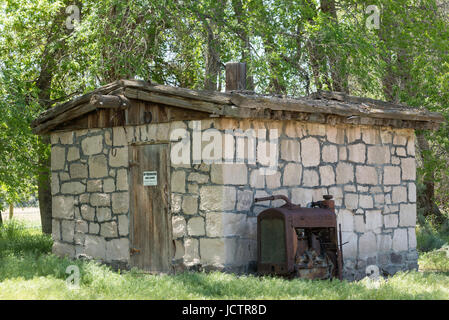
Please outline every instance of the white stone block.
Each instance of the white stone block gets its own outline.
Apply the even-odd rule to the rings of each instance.
[[[408,186],[408,201],[411,202],[416,202],[416,187],[415,183],[409,183]]]
[[[337,165],[336,174],[336,178],[337,184],[345,184],[347,183],[354,182],[354,170],[353,165],[343,162],[339,162]]]
[[[382,215],[380,210],[367,210],[365,216],[366,214],[366,229],[367,231],[371,231],[377,234],[381,232],[382,224]]]
[[[368,149],[368,158],[367,163],[370,164],[377,164],[375,165],[391,163],[390,162],[390,150],[389,146],[369,146]]]
[[[91,157],[90,157],[88,162],[89,164],[89,177],[92,178],[102,178],[108,176],[108,173],[107,160],[105,155],[96,155]]]
[[[246,164],[240,164],[237,163],[233,164],[211,164],[211,179],[212,183],[218,184],[233,185],[244,185],[248,183],[248,172]]]
[[[416,162],[414,158],[404,158],[406,159],[401,159],[402,177],[403,180],[416,180]]]
[[[415,227],[416,223],[416,204],[400,204],[399,225],[399,226],[414,227]]]
[[[172,172],[171,179],[171,192],[174,192],[185,193],[186,175],[186,173],[185,172],[181,170],[177,170],[177,171]]]
[[[72,196],[54,196],[52,199],[52,216],[55,218],[69,219],[73,219],[74,217],[74,197]]]
[[[265,175],[261,173],[262,172],[258,169],[255,169],[251,171],[250,178],[250,186],[253,188],[264,188],[265,186]]]
[[[118,218],[118,226],[119,236],[128,236],[129,232],[129,219],[127,215],[119,215]]]
[[[398,215],[396,214],[388,214],[383,216],[384,222],[384,227],[387,228],[397,228],[398,224]]]
[[[358,200],[358,194],[349,193],[345,193],[344,195],[344,199],[345,207],[348,209],[356,209],[359,207]]]
[[[357,143],[359,144],[350,145],[347,147],[349,152],[349,161],[359,163],[365,163],[366,159],[366,148],[365,144],[361,143]]]
[[[407,202],[407,188],[404,186],[394,186],[392,190],[392,202],[395,203]]]
[[[359,241],[359,257],[363,259],[364,258],[375,256],[377,255],[377,244],[376,235],[372,232],[368,232],[361,235]]]
[[[412,228],[408,228],[408,230],[409,250],[416,249],[417,246],[416,231],[414,227]]]
[[[185,236],[186,236],[186,223],[185,219],[181,216],[177,215],[173,215],[175,216],[172,216],[172,221],[173,237],[174,239],[181,238]]]
[[[275,173],[265,175],[266,187],[269,189],[275,189],[280,187],[281,185],[280,178],[281,180],[281,172],[277,171],[278,172],[273,172]]]
[[[401,180],[401,169],[400,167],[392,166],[385,166],[384,169],[384,177],[383,181],[384,185],[396,185],[400,184]]]
[[[317,172],[315,171],[317,170],[309,169],[304,169],[303,177],[303,181],[302,185],[308,187],[315,187],[319,185],[319,177]],[[284,180],[284,185],[286,185],[285,182]],[[286,178],[284,174],[284,179]]]
[[[109,238],[118,237],[118,232],[117,223],[114,221],[110,221],[112,222],[105,222],[100,224],[100,235],[105,238]]]
[[[285,166],[283,176],[283,186],[297,186],[301,184],[302,171],[302,167],[301,164],[293,163],[289,163]]]
[[[221,267],[225,262],[226,258],[225,257],[225,247],[224,240],[220,238],[212,238],[214,239],[206,238],[200,239],[200,244],[201,260],[202,264],[207,265],[212,265],[217,267]]]
[[[346,243],[343,247],[343,258],[354,258],[357,256],[358,238],[357,234],[353,232],[342,232],[342,243]]]
[[[408,249],[408,230],[406,229],[400,228],[394,230],[393,240],[393,244],[392,247],[395,252],[407,251]]]
[[[109,165],[112,167],[128,167],[129,163],[128,162],[128,148],[126,147],[122,147],[120,148],[114,148],[110,150],[109,155]]]
[[[191,236],[201,236],[205,235],[205,228],[204,221],[203,217],[193,217],[188,220],[187,227],[188,234]]]
[[[246,211],[250,210],[251,206],[253,203],[254,196],[253,191],[249,190],[238,190],[237,193],[237,211]]]
[[[362,184],[377,185],[378,183],[378,178],[377,171],[375,167],[367,166],[357,166],[356,169],[356,176],[357,182],[358,184]]]
[[[182,207],[183,213],[186,214],[190,215],[197,214],[198,212],[198,196],[185,195],[183,196]]]
[[[324,162],[334,163],[338,161],[338,151],[337,146],[333,145],[327,145],[323,147],[322,156],[323,163]]]
[[[209,237],[221,237],[223,234],[223,222],[222,224],[223,218],[223,213],[217,212],[208,212],[206,215],[206,235]]]
[[[308,166],[318,166],[320,162],[320,146],[319,141],[315,138],[310,137],[310,138],[303,139],[301,142],[301,154],[302,164],[307,167]]]
[[[99,135],[95,136],[93,136],[84,138],[81,142],[81,144],[82,150],[84,155],[93,155],[101,153],[103,149],[103,136]]]
[[[51,151],[51,167],[52,171],[63,170],[65,166],[65,158],[66,160],[65,153],[65,148],[63,147],[56,146],[52,146]]]
[[[379,234],[378,236],[377,234],[377,239],[378,251],[381,252],[389,252],[392,248],[392,238],[390,234]]]
[[[199,251],[199,241],[196,239],[190,238],[186,238],[188,239],[184,239],[184,245],[185,253],[183,258],[184,262],[185,265],[190,266],[198,264],[200,262]]]
[[[200,210],[211,211],[233,210],[235,208],[236,198],[236,191],[235,187],[223,186],[203,186],[200,190]]]
[[[118,192],[112,194],[112,212],[115,214],[121,214],[128,213],[129,209],[129,193],[127,192]]]
[[[343,209],[339,209],[341,210],[338,210],[337,218],[338,222],[336,223],[341,224],[342,231],[353,232],[354,230],[354,217],[353,213],[349,210]]]
[[[301,162],[300,153],[300,145],[299,141],[295,140],[290,140],[282,139],[281,142],[281,159],[287,161]]]

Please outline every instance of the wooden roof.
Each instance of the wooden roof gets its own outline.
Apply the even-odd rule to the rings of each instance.
[[[393,127],[423,129],[436,129],[444,120],[441,114],[428,111],[423,108],[419,109],[372,99],[349,96],[343,93],[321,91],[306,97],[290,97],[261,95],[246,91],[233,91],[224,93],[212,91],[201,91],[149,83],[137,80],[119,80],[45,111],[30,124],[34,133],[45,134],[64,124],[101,109],[117,109],[122,110],[134,107],[135,103],[141,101],[149,102],[164,106],[180,108],[193,111],[192,118],[199,112],[208,114],[212,117],[226,117],[283,120],[298,120],[323,123],[344,123],[389,126]]]

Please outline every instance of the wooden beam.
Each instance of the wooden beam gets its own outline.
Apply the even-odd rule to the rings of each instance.
[[[246,63],[227,63],[226,66],[226,92],[232,91],[235,90],[246,90]]]
[[[152,92],[160,94],[166,94],[196,100],[200,100],[217,104],[231,104],[231,95],[229,94],[215,91],[195,90],[164,85],[158,84],[149,84],[143,81],[131,80],[119,80],[123,87],[128,88],[132,88],[144,91]]]
[[[105,109],[109,108],[114,109],[125,109],[131,106],[131,102],[124,96],[116,95],[104,95],[96,94],[92,96],[90,100],[90,104],[100,109]]]
[[[313,100],[302,98],[284,98],[257,96],[251,96],[234,93],[231,100],[237,107],[257,109],[285,110],[285,111],[314,113],[333,114],[341,116],[364,117],[369,117],[387,119],[395,119],[419,121],[431,121],[441,123],[445,119],[438,113],[432,113],[427,111],[409,108],[410,109],[379,107],[371,106],[365,103],[360,104],[343,103],[339,101],[329,100]]]
[[[128,88],[126,88],[124,94],[126,97],[146,101],[183,108],[204,112],[216,114],[220,115],[223,114],[223,106],[221,105],[205,101],[189,99],[181,97],[164,94],[160,94],[155,92],[150,92]]]
[[[85,114],[96,110],[96,107],[89,103],[85,103],[70,110],[70,112],[63,113],[43,123],[38,125],[31,130],[37,134],[43,134],[49,132],[53,128],[57,126],[62,123],[75,119]]]
[[[112,91],[117,89],[120,85],[119,80],[110,84],[104,86],[86,94],[59,105],[47,110],[31,123],[31,128],[36,127],[42,123],[57,116],[70,110],[78,105],[83,104],[90,101],[91,97],[96,94],[106,94]]]

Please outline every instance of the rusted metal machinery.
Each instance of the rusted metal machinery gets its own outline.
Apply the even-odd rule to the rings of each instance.
[[[323,196],[324,200],[310,203],[305,208],[298,205],[292,204],[288,198],[282,195],[278,195],[260,198],[256,198],[255,202],[283,199],[286,203],[282,206],[277,208],[270,208],[265,210],[258,215],[257,225],[258,237],[258,270],[259,274],[283,275],[289,277],[297,277],[311,279],[326,279],[337,278],[342,279],[342,246],[338,239],[337,221],[332,196],[328,195]]]

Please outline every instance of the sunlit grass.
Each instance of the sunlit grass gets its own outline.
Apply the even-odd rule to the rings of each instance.
[[[376,282],[366,279],[357,282],[331,281],[289,280],[271,277],[259,277],[250,275],[240,276],[217,272],[207,273],[197,272],[185,273],[169,276],[160,276],[141,273],[137,270],[122,272],[115,272],[103,265],[90,261],[74,261],[59,258],[49,253],[51,248],[51,239],[34,229],[25,228],[22,224],[11,226],[7,225],[0,230],[0,299],[449,299],[449,264],[449,259],[444,250],[429,252],[420,256],[420,267],[427,272],[401,272],[390,278]],[[70,265],[79,266],[81,278],[78,289],[66,285],[66,268]]]

